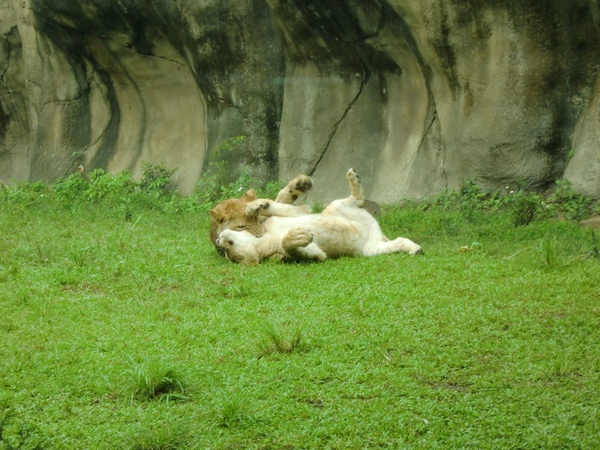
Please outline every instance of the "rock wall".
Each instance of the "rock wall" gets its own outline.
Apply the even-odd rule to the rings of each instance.
[[[343,174],[348,167],[357,168],[372,199],[382,202],[427,196],[459,185],[463,179],[477,179],[481,185],[497,189],[521,184],[542,190],[565,175],[580,192],[600,199],[600,81],[597,70],[600,59],[600,8],[595,0],[498,2],[494,0],[251,0],[60,0],[0,0],[0,32],[3,38],[0,54],[0,180],[51,180],[74,171],[77,166],[138,173],[142,161],[162,162],[176,168],[181,191],[190,193],[221,142],[238,135],[249,136],[228,163],[232,177],[242,165],[257,177],[286,179],[305,172],[317,181],[312,197],[322,202],[347,193]]]
[[[597,72],[599,27],[598,2],[541,2],[529,0],[512,5],[491,1],[340,1],[337,10],[318,2],[268,0],[284,31],[287,53],[286,85],[280,139],[280,168],[284,178],[302,169],[327,180],[336,165],[357,167],[377,201],[394,201],[398,196],[419,197],[457,186],[464,179],[476,178],[485,186],[500,188],[521,183],[533,188],[545,188],[566,172],[579,190],[596,197],[600,192],[598,134]],[[335,193],[344,193],[343,180],[333,177]],[[333,187],[316,183],[329,191]]]
[[[0,67],[5,67],[0,96],[0,117],[6,125],[0,131],[0,180],[51,180],[74,171],[80,163],[90,170],[99,166],[111,171],[131,170],[137,175],[143,161],[164,162],[168,167],[177,168],[178,183],[183,193],[192,191],[212,152],[226,139],[240,135],[248,136],[238,158],[232,162],[232,171],[241,164],[249,165],[257,176],[274,178],[277,174],[278,119],[281,113],[282,86],[273,81],[283,78],[283,51],[266,4],[260,1],[205,2],[70,0],[0,0],[0,28],[5,38]]]

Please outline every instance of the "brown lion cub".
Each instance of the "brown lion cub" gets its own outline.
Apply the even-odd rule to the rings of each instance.
[[[210,237],[211,241],[217,250],[222,251],[215,242],[223,230],[228,229],[239,231],[245,230],[257,237],[264,235],[264,230],[262,223],[266,217],[255,215],[250,216],[246,215],[246,205],[257,199],[255,189],[250,189],[238,199],[229,199],[219,203],[214,208],[210,210]],[[278,194],[274,202],[291,205],[303,194],[312,188],[313,184],[313,180],[307,175],[300,175],[289,182]],[[297,214],[308,214],[311,212],[310,207],[304,205],[297,208]]]

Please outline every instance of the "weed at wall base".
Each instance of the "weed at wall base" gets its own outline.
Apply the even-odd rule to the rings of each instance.
[[[529,225],[533,221],[535,217],[538,206],[538,202],[536,198],[529,196],[524,196],[517,199],[513,207],[513,223],[515,227]]]
[[[453,191],[437,195],[428,201],[422,202],[422,208],[426,210],[432,207],[441,207],[447,211],[459,210],[465,221],[471,222],[476,218],[474,214],[478,211],[512,211],[513,226],[525,226],[537,219],[543,219],[554,218],[572,220],[580,220],[588,216],[598,209],[594,205],[592,200],[576,192],[568,180],[556,180],[556,188],[554,193],[550,195],[544,195],[533,192],[527,192],[522,188],[511,189],[507,186],[505,194],[482,189],[473,180],[465,180],[458,191]]]

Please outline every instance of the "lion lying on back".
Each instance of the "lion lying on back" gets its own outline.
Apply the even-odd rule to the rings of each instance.
[[[415,254],[423,253],[421,247],[408,239],[398,237],[391,241],[383,235],[378,223],[362,206],[365,200],[364,192],[358,176],[352,168],[345,174],[352,194],[347,198],[333,201],[321,214],[307,214],[303,207],[280,203],[265,199],[254,200],[246,205],[245,212],[248,217],[269,216],[262,224],[264,232],[259,238],[246,230],[223,229],[216,240],[216,244],[231,261],[247,264],[253,264],[275,255],[281,256],[289,260],[323,261],[332,257],[361,255],[366,256],[400,252]]]
[[[264,229],[262,223],[266,218],[256,214],[252,215],[246,215],[246,206],[251,202],[256,200],[256,193],[253,189],[249,189],[240,199],[231,199],[221,202],[210,210],[210,237],[211,241],[217,250],[221,250],[216,243],[218,237],[224,229],[230,229],[236,231],[247,231],[258,238],[264,234]],[[291,204],[312,187],[314,183],[309,176],[301,175],[292,180],[279,192],[275,202],[285,204]],[[296,214],[309,214],[311,211],[309,206],[305,205],[298,207]]]

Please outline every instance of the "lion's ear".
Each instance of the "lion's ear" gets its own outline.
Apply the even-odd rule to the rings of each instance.
[[[255,200],[256,198],[256,191],[252,188],[248,190],[240,199],[245,202],[249,202]]]
[[[220,223],[223,221],[223,217],[222,216],[216,209],[210,209],[209,212],[212,219]]]

